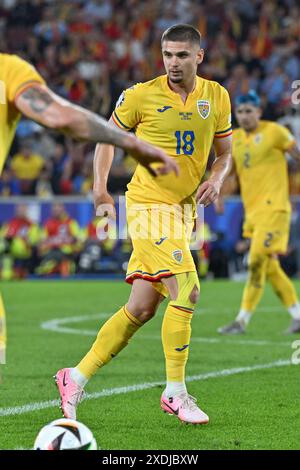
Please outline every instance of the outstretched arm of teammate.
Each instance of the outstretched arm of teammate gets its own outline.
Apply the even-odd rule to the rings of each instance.
[[[228,136],[221,139],[214,138],[214,144],[216,155],[215,161],[212,166],[210,178],[199,186],[196,197],[196,201],[200,204],[204,204],[205,207],[212,203],[216,201],[220,194],[221,188],[224,181],[226,177],[229,173],[231,168],[232,162],[231,151],[232,137]]]
[[[133,134],[129,134],[119,129],[115,126],[109,125],[107,121],[93,113],[69,102],[60,97],[51,91],[47,86],[39,84],[33,84],[31,87],[26,89],[18,95],[15,100],[16,107],[26,116],[47,127],[60,131],[78,139],[87,141],[108,143],[123,148],[127,151],[142,165],[152,172],[151,163],[158,162],[162,164],[159,170],[159,174],[166,174],[173,171],[177,174],[178,170],[177,164],[161,150],[151,145],[136,138]]]

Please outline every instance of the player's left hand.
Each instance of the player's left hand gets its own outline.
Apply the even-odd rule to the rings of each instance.
[[[207,180],[199,186],[196,196],[196,202],[199,204],[203,204],[205,208],[206,207],[217,199],[220,193],[221,186],[219,182],[214,181],[210,180]]]

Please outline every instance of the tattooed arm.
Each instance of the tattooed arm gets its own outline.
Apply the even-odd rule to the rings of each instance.
[[[159,162],[163,164],[158,171],[161,175],[173,171],[178,172],[177,165],[173,160],[166,156],[164,152],[138,139],[132,134],[127,133],[116,127],[110,126],[107,121],[93,113],[81,107],[75,105],[60,97],[51,91],[46,85],[34,84],[30,87],[18,95],[15,101],[15,106],[27,117],[45,126],[67,134],[74,138],[86,141],[108,143],[123,148],[131,154],[137,161],[148,169],[148,171],[152,172],[150,164],[154,162]]]

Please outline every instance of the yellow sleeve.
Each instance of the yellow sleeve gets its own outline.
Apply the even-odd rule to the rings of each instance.
[[[113,120],[117,126],[124,130],[128,131],[136,127],[136,126],[141,120],[141,103],[142,103],[140,95],[140,84],[138,84],[124,91],[120,96],[118,100],[114,111],[112,115]]]
[[[36,83],[45,84],[45,81],[32,65],[15,55],[9,56],[9,65],[8,69],[6,85],[7,93],[7,98],[9,102],[13,102],[17,96],[20,92],[24,91],[24,89],[32,85],[32,83]]]
[[[289,129],[279,124],[275,123],[276,128],[274,134],[274,136],[276,140],[276,148],[277,148],[283,151],[288,151],[295,143],[295,139],[294,137],[289,130]]]
[[[229,95],[227,91],[224,87],[220,87],[221,90],[219,102],[217,104],[220,111],[219,116],[218,122],[215,134],[215,138],[221,138],[226,137],[232,134],[231,117],[231,105]]]

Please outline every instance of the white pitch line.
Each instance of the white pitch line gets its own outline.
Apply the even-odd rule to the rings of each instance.
[[[99,332],[96,330],[91,330],[70,328],[62,326],[63,325],[71,323],[78,323],[89,320],[100,319],[105,319],[112,315],[111,313],[100,313],[94,314],[59,318],[51,320],[41,323],[41,328],[47,330],[61,333],[74,334],[93,336]]]
[[[75,323],[88,320],[106,318],[113,314],[114,312],[109,313],[101,313],[84,315],[67,317],[55,319],[41,323],[41,327],[44,329],[50,330],[58,332],[75,333],[74,329],[64,328],[59,325],[63,325],[67,323]],[[195,313],[201,315],[210,314],[217,311],[223,313],[228,313],[233,311],[229,308],[210,308],[199,308],[195,310]],[[267,312],[273,312],[282,311],[282,307],[267,307],[263,308],[258,308],[257,311],[261,310]],[[91,330],[80,330],[88,332],[84,334],[95,334],[95,331]]]
[[[263,370],[291,365],[291,360],[280,360],[270,363],[251,366],[240,367],[229,369],[225,369],[218,371],[213,371],[196,375],[186,377],[187,382],[201,381],[214,378],[226,377],[238,374],[246,373],[254,371]],[[109,396],[124,394],[144,390],[150,389],[154,387],[160,386],[165,384],[165,382],[153,382],[149,383],[143,383],[109,389],[105,389],[101,391],[85,395],[85,400],[91,400]],[[52,400],[48,401],[31,403],[21,406],[6,408],[0,408],[0,416],[14,416],[54,407],[55,406],[59,406],[59,400]]]
[[[208,338],[204,337],[193,337],[192,335],[191,342],[196,342],[200,343],[217,344],[221,343],[224,344],[250,345],[263,346],[278,346],[291,347],[292,342],[281,342],[265,340],[248,340],[230,339],[226,337],[222,336],[218,337],[212,337]],[[139,339],[156,340],[161,340],[161,336],[149,335],[143,335],[141,334],[137,336]]]
[[[95,314],[77,316],[60,318],[44,322],[40,325],[42,329],[48,330],[60,333],[73,334],[89,336],[95,336],[98,334],[98,330],[81,329],[62,326],[71,323],[79,323],[85,321],[99,319],[104,319],[109,317],[112,313],[99,313]],[[192,341],[201,343],[216,344],[222,343],[223,344],[253,345],[262,346],[278,346],[291,347],[291,342],[283,342],[266,340],[238,339],[230,339],[223,337],[192,337]],[[135,337],[142,340],[159,340],[161,339],[159,335],[145,335],[140,333]]]

